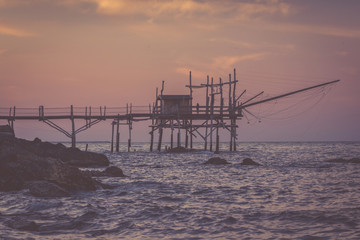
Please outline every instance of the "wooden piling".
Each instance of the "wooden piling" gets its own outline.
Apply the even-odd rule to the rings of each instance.
[[[219,127],[217,123],[216,130],[216,148],[215,153],[218,154],[219,152]]]
[[[160,120],[159,133],[158,148],[158,152],[162,151],[161,150],[162,138],[163,133],[162,120]]]
[[[71,110],[70,117],[72,125],[72,132],[71,136],[72,142],[72,148],[75,148],[76,146],[76,138],[75,127],[74,114],[73,109],[73,105],[71,105]]]
[[[117,122],[115,123],[117,123],[116,134],[116,152],[119,152],[120,140],[120,136],[119,123],[120,125],[119,121],[120,115],[118,114]]]
[[[111,143],[111,153],[113,153],[113,149],[114,139],[114,122],[112,122],[112,128]]]

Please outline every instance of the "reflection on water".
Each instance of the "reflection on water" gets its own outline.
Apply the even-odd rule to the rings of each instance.
[[[206,152],[175,154],[147,152],[149,144],[134,144],[135,152],[109,153],[109,144],[99,143],[89,143],[89,150],[106,153],[113,164],[123,169],[128,178],[98,178],[103,182],[117,187],[110,189],[79,193],[71,197],[63,198],[42,199],[30,196],[27,191],[4,193],[0,193],[0,238],[21,239],[27,238],[44,239],[74,239],[78,238],[109,239],[209,239],[213,238],[222,239],[295,239],[360,239],[360,164],[343,164],[327,162],[328,159],[360,157],[360,143],[239,143],[237,152],[227,152],[227,144],[222,144],[220,156],[233,164],[221,166],[202,165],[214,154]],[[242,159],[249,157],[264,165],[259,167],[241,165]],[[36,223],[37,228],[31,228],[31,223]],[[122,151],[127,150],[126,146],[122,146]],[[78,145],[82,150],[86,146]]]

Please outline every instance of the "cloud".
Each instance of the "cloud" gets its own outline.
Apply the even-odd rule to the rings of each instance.
[[[20,37],[27,37],[32,36],[35,34],[25,31],[26,30],[17,29],[15,28],[2,25],[0,25],[0,34],[4,35]]]
[[[204,78],[205,75],[222,72],[227,72],[234,68],[239,62],[250,61],[259,61],[264,59],[271,53],[265,52],[258,52],[260,53],[255,53],[244,55],[238,56],[232,55],[234,56],[218,56],[211,59],[211,62],[197,61],[191,60],[186,62],[186,65],[190,68],[183,67],[185,64],[181,64],[186,61],[179,61],[177,64],[182,66],[176,68],[175,71],[183,75],[189,75],[189,70],[193,71],[192,72],[192,76],[196,78]]]
[[[356,29],[352,29],[341,27],[333,27],[316,25],[312,25],[290,24],[281,24],[261,23],[256,26],[257,28],[275,31],[283,32],[306,33],[323,35],[330,36],[340,37],[353,38],[360,38],[360,30]]]
[[[91,4],[95,8],[95,12],[102,15],[117,15],[124,16],[137,15],[144,16],[148,18],[160,18],[165,16],[174,18],[190,16],[200,18],[204,16],[209,16],[236,19],[245,19],[256,15],[257,19],[263,15],[271,15],[275,14],[286,15],[290,13],[290,5],[281,1],[267,0],[250,2],[236,1],[231,0],[219,1],[214,0],[210,1],[182,0],[100,0],[63,0],[61,3],[73,7],[79,7],[83,6],[83,3]]]

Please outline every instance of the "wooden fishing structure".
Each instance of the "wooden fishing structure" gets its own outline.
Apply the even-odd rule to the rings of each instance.
[[[205,84],[193,85],[191,71],[189,75],[189,84],[184,86],[190,90],[188,95],[174,95],[164,94],[164,80],[160,91],[156,88],[155,101],[147,106],[133,106],[127,103],[125,107],[118,107],[112,108],[100,107],[95,111],[92,107],[78,108],[74,107],[66,108],[46,108],[42,105],[37,108],[22,108],[10,107],[7,114],[5,108],[0,108],[0,120],[7,120],[10,127],[14,130],[14,120],[38,120],[55,129],[71,139],[72,147],[76,147],[76,135],[102,121],[111,120],[111,152],[115,151],[120,152],[120,125],[128,125],[128,132],[127,151],[131,150],[133,123],[141,121],[150,121],[150,151],[154,150],[155,137],[157,133],[157,152],[162,150],[164,130],[170,130],[170,149],[193,149],[194,138],[200,137],[204,143],[204,150],[219,152],[220,135],[219,131],[223,130],[229,132],[229,151],[236,151],[237,129],[237,121],[242,119],[244,112],[250,113],[248,108],[292,95],[333,84],[341,80],[331,81],[264,99],[257,100],[264,92],[259,93],[247,99],[243,99],[246,89],[237,95],[237,85],[236,70],[234,69],[233,74],[229,74],[227,81],[220,78],[216,83],[212,77],[207,76]],[[67,131],[54,121],[68,118],[71,123],[71,130]],[[194,99],[194,91],[204,90],[204,99]],[[74,120],[85,120],[85,124],[76,129]],[[174,139],[176,133],[176,146]]]

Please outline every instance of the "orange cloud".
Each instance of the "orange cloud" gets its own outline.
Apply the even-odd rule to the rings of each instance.
[[[68,5],[75,6],[79,6],[79,3],[84,2],[95,4],[96,13],[107,15],[141,15],[153,18],[164,16],[168,16],[177,17],[187,15],[191,15],[196,13],[200,13],[197,17],[206,16],[219,16],[229,18],[241,19],[248,18],[254,15],[258,17],[262,14],[278,14],[285,15],[290,12],[290,5],[276,0],[266,1],[245,2],[225,0],[226,1],[206,1],[184,0],[159,0],[136,0],[138,1],[130,0],[65,0],[61,3]]]
[[[26,31],[10,27],[6,26],[0,25],[0,34],[4,35],[20,37],[25,37],[32,36],[35,35],[31,33]]]

